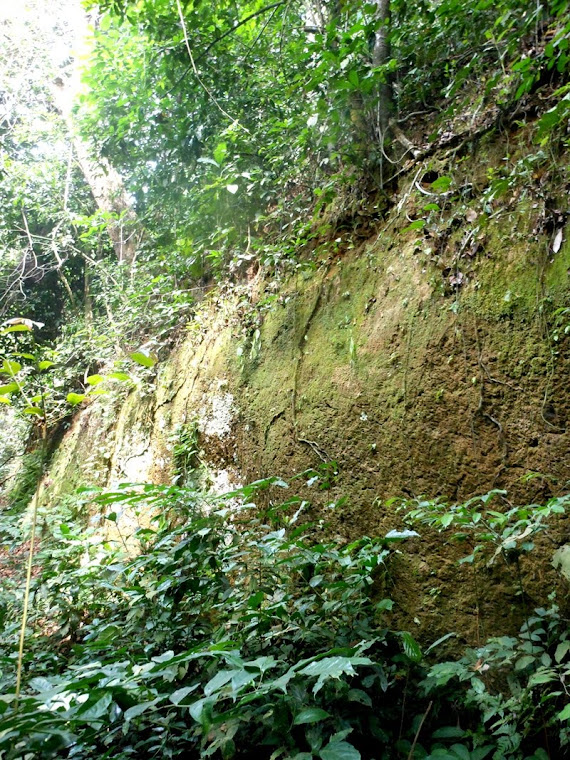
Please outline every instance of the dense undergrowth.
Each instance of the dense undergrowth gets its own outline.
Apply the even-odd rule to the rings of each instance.
[[[0,600],[0,756],[4,758],[254,757],[338,760],[363,758],[536,759],[564,757],[568,753],[570,708],[566,682],[570,673],[569,627],[551,595],[549,607],[530,610],[519,635],[494,638],[454,659],[444,656],[453,632],[421,647],[410,633],[390,628],[390,567],[395,552],[406,552],[406,541],[419,535],[408,528],[377,538],[363,537],[349,544],[311,539],[312,525],[301,523],[308,504],[294,497],[260,510],[254,503],[260,490],[285,488],[286,484],[274,477],[220,497],[205,494],[191,486],[126,486],[111,494],[88,490],[40,516],[42,539],[33,574],[33,604],[24,659],[25,685],[19,701],[14,694],[17,634],[21,604],[21,557],[8,549],[21,545],[22,527],[7,515],[2,519],[3,582]],[[498,555],[509,561],[517,551],[531,551],[530,538],[566,509],[567,496],[508,512],[491,506],[492,494],[464,505],[446,506],[437,501],[405,506],[415,527],[434,521],[472,531],[481,548],[470,560]],[[130,537],[118,531],[118,516],[129,513],[134,523],[138,513],[155,516]],[[102,539],[100,526],[85,528],[87,504],[91,513],[98,504],[114,538]]]

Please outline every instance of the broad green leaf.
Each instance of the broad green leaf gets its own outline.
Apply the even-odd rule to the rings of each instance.
[[[187,696],[193,692],[198,688],[199,684],[196,684],[191,686],[178,689],[170,694],[169,701],[175,705],[179,705]]]
[[[66,398],[67,402],[73,405],[77,405],[84,401],[85,397],[86,398],[85,394],[71,393],[69,393]]]
[[[122,372],[113,372],[108,375],[107,378],[112,379],[114,379],[123,382],[131,380],[131,376],[126,373]]]
[[[142,366],[149,368],[153,367],[156,363],[157,359],[149,353],[143,353],[142,351],[138,351],[131,354],[130,355],[131,360]]]
[[[447,191],[452,183],[451,177],[445,175],[440,177],[431,183],[431,189],[436,191],[440,191],[444,192]]]
[[[536,662],[536,658],[532,655],[524,655],[516,661],[514,666],[515,670],[522,670],[532,664]]]
[[[90,705],[90,701],[87,702],[86,706],[81,708],[78,712],[82,719],[87,721],[99,719],[106,714],[110,705],[113,700],[110,691],[98,699],[95,703]]]
[[[422,229],[425,225],[425,220],[423,219],[419,219],[414,221],[402,230],[405,232],[417,230]]]
[[[19,373],[22,369],[22,365],[17,362],[5,359],[0,367],[0,373],[7,374],[13,376]]]
[[[452,738],[459,738],[465,736],[466,732],[462,729],[456,726],[444,726],[434,731],[431,737],[435,739]]]
[[[299,671],[300,674],[311,676],[318,676],[318,680],[313,688],[313,693],[316,694],[322,687],[325,681],[331,678],[336,679],[340,679],[342,675],[352,676],[357,674],[354,668],[355,665],[370,665],[374,663],[369,659],[362,657],[354,657],[334,656],[325,658],[310,663]]]
[[[570,720],[570,704],[568,704],[563,710],[558,713],[557,718],[557,719],[561,721]]]
[[[105,380],[105,377],[101,375],[97,374],[86,377],[86,381],[90,386],[95,386],[99,384]]]
[[[372,708],[372,701],[369,695],[365,692],[360,689],[350,689],[347,695],[347,699],[352,702],[354,702],[365,705]]]
[[[293,725],[298,725],[314,723],[324,720],[330,716],[330,714],[324,710],[316,707],[310,707],[304,709],[295,716],[293,723]]]
[[[332,742],[327,745],[320,751],[319,756],[322,760],[360,760],[361,756],[360,752],[352,745],[344,741],[339,741],[337,742]]]
[[[43,416],[44,412],[43,411],[40,407],[34,406],[29,406],[31,407],[26,407],[23,411],[24,414],[29,415],[36,415]]]
[[[204,693],[207,697],[231,681],[238,671],[234,670],[221,670],[204,686]]]
[[[222,164],[228,152],[228,147],[226,142],[220,142],[216,147],[213,153],[213,157],[215,161],[218,165]]]
[[[454,744],[450,747],[450,751],[454,753],[459,760],[471,760],[471,754],[469,749],[463,745],[458,744]]]
[[[202,698],[191,704],[189,708],[189,712],[191,716],[195,721],[200,722],[204,708],[209,702],[209,700],[205,698]]]
[[[561,662],[570,650],[570,640],[559,643],[555,651],[555,655],[554,656],[557,663]]]
[[[39,362],[38,367],[41,371],[47,370],[48,369],[55,365],[55,362],[48,360],[43,360]]]
[[[420,647],[417,642],[409,632],[403,632],[400,634],[402,639],[404,651],[407,656],[414,662],[419,662],[422,658],[422,652]]]
[[[148,710],[156,706],[158,700],[156,698],[155,700],[147,701],[141,703],[133,706],[127,709],[124,714],[125,719],[127,722],[138,716],[142,714]]]
[[[17,383],[9,383],[9,384],[2,386],[0,386],[0,395],[4,395],[9,394],[15,392],[19,390],[19,387]]]
[[[10,399],[8,397],[4,396],[0,396],[0,403],[2,403],[10,405],[11,403]]]
[[[476,748],[472,751],[471,756],[471,760],[484,760],[490,753],[494,751],[495,747],[492,745],[488,745]]]
[[[388,540],[402,540],[413,537],[419,537],[420,534],[414,530],[406,529],[401,530],[392,530],[387,533],[385,537]]]
[[[556,671],[551,669],[541,669],[535,673],[531,675],[528,681],[528,686],[532,688],[533,686],[542,684],[547,683],[558,680],[558,677]]]
[[[17,332],[29,332],[33,329],[31,327],[25,324],[20,324],[16,325],[13,325],[7,328],[3,328],[0,332],[2,334],[12,333]]]

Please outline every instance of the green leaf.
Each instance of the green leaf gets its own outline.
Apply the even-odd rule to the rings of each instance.
[[[400,634],[402,639],[404,651],[407,656],[414,662],[419,662],[422,658],[422,652],[420,647],[417,642],[409,632],[403,632]]]
[[[2,386],[0,386],[0,395],[4,395],[12,393],[19,390],[19,387],[17,383],[9,383],[9,384]]]
[[[90,705],[90,701],[87,702],[86,706],[81,709],[78,714],[80,715],[82,719],[87,721],[99,719],[107,713],[108,709],[112,702],[112,694],[108,692],[98,699],[95,703]]]
[[[85,394],[69,393],[66,398],[67,402],[73,405],[77,405],[84,401],[86,397]]]
[[[0,373],[7,374],[13,376],[19,373],[22,369],[22,365],[17,362],[5,359],[0,367]]]
[[[554,657],[556,662],[559,663],[561,662],[570,650],[570,639],[559,643],[555,651]]]
[[[330,716],[330,714],[324,710],[316,707],[310,707],[303,710],[294,717],[293,725],[298,725],[314,723],[324,720]]]
[[[10,399],[9,398],[4,396],[0,396],[0,403],[2,403],[10,405],[11,403]]]
[[[139,704],[133,706],[127,709],[124,714],[125,719],[127,722],[138,716],[142,714],[149,709],[153,708],[156,704],[158,700],[156,698],[155,700],[143,702]]]
[[[29,406],[31,407],[26,407],[23,411],[24,414],[29,415],[36,415],[43,416],[44,412],[43,411],[40,407],[34,406]]]
[[[6,328],[3,328],[0,332],[2,334],[12,333],[17,332],[29,332],[33,329],[31,327],[25,324],[14,325]]]
[[[318,755],[323,760],[360,760],[361,756],[360,752],[350,743],[343,741],[338,742],[332,742],[325,746]]]
[[[568,704],[563,710],[558,713],[557,718],[557,719],[561,721],[570,720],[570,704]]]
[[[110,373],[107,377],[110,379],[114,379],[123,382],[131,380],[131,376],[126,373],[122,372],[112,372],[114,373]]]
[[[445,726],[438,729],[432,733],[432,738],[437,739],[455,738],[459,738],[464,737],[466,732],[462,729],[456,726]]]
[[[386,540],[402,540],[413,537],[418,537],[421,535],[414,530],[406,529],[401,530],[392,530],[387,533],[385,537]]]
[[[352,702],[354,702],[365,705],[368,707],[372,707],[372,701],[369,695],[365,692],[359,689],[350,689],[347,695],[347,699]]]
[[[169,701],[175,705],[179,705],[186,697],[197,689],[199,684],[196,684],[191,686],[178,689],[169,695]]]
[[[310,663],[299,671],[300,674],[310,676],[318,676],[318,680],[313,688],[313,693],[316,695],[327,679],[339,679],[343,675],[348,675],[350,676],[357,675],[353,665],[370,665],[374,663],[369,659],[361,657],[352,657],[334,656],[332,657],[326,657]]]
[[[230,681],[236,674],[237,670],[221,670],[204,686],[204,694],[208,696],[217,691]]]
[[[460,760],[471,760],[471,754],[468,748],[463,745],[458,744],[454,744],[450,747],[450,751],[454,753]]]
[[[414,221],[409,225],[403,229],[403,232],[405,232],[422,229],[425,225],[425,220],[423,219],[419,219]]]
[[[213,153],[213,157],[218,165],[222,164],[228,152],[228,147],[226,142],[220,142],[216,147]]]
[[[532,688],[534,686],[559,680],[557,676],[556,671],[549,669],[542,669],[531,675],[528,681],[528,687]]]
[[[451,177],[445,175],[440,177],[431,183],[431,189],[435,191],[441,191],[443,192],[447,191],[452,183]]]
[[[534,663],[535,663],[536,659],[533,655],[524,655],[516,661],[514,666],[515,670],[522,670]]]
[[[354,88],[358,88],[360,83],[359,77],[357,71],[353,69],[348,74],[348,80],[350,83]]]
[[[99,384],[105,380],[105,379],[106,378],[101,375],[97,374],[86,377],[86,381],[90,386],[95,386]]]
[[[55,365],[55,362],[47,360],[43,360],[39,362],[38,367],[41,371],[47,370],[48,369]]]
[[[149,368],[153,367],[156,364],[157,358],[148,353],[145,353],[141,351],[138,351],[131,354],[130,355],[131,360],[140,365]]]

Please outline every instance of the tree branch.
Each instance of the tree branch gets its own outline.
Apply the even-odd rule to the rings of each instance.
[[[178,86],[193,69],[196,64],[200,62],[215,45],[252,19],[280,6],[287,5],[290,0],[279,0],[257,11],[242,19],[228,30],[211,41],[207,46],[193,61],[193,65],[189,66],[183,73],[168,92],[167,95],[175,90]],[[186,39],[185,43],[187,47]]]
[[[211,42],[209,44],[195,60],[196,63],[206,56],[209,51],[219,42],[234,32],[240,27],[244,25],[252,19],[280,6],[286,5],[290,0],[279,0],[253,13],[239,21],[231,28],[216,38]]]

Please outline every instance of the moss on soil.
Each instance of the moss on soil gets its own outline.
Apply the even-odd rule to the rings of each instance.
[[[513,502],[544,500],[569,480],[567,420],[570,412],[568,388],[569,345],[552,343],[551,315],[569,302],[570,243],[553,253],[550,230],[540,227],[540,212],[526,196],[468,222],[462,198],[448,203],[447,220],[459,219],[448,237],[432,238],[430,232],[407,231],[406,214],[426,203],[419,193],[409,191],[405,180],[398,197],[409,200],[382,220],[375,235],[357,246],[348,233],[311,275],[299,273],[283,282],[269,309],[265,304],[274,294],[273,283],[260,280],[224,296],[213,293],[202,308],[186,340],[159,369],[156,393],[143,399],[133,392],[120,411],[116,426],[98,402],[76,418],[49,477],[67,490],[94,473],[103,485],[121,478],[126,462],[139,459],[139,477],[164,482],[171,478],[171,436],[176,427],[213,411],[213,401],[222,394],[232,400],[231,432],[221,435],[200,434],[201,457],[211,468],[226,471],[244,482],[271,475],[287,478],[333,459],[339,470],[323,491],[297,480],[296,490],[314,504],[307,518],[316,520],[315,535],[340,535],[348,540],[364,534],[381,534],[402,524],[402,515],[384,504],[388,497],[426,495],[462,499],[498,487],[507,489]],[[457,567],[458,548],[444,544],[444,537],[423,531],[394,564],[391,579],[396,623],[427,639],[455,629],[472,645],[494,631],[514,630],[520,622],[521,606],[509,568]],[[524,569],[530,601],[543,604],[544,591],[557,583],[550,565],[552,550],[544,542]],[[488,160],[500,164],[505,147],[496,141],[483,146],[471,169],[472,186],[484,191]],[[260,324],[260,344],[252,351],[252,314]],[[94,457],[95,469],[75,466],[85,452]],[[531,470],[550,476],[525,482],[520,478]],[[565,542],[564,520],[554,532],[554,541]],[[479,240],[467,253],[462,241]]]

